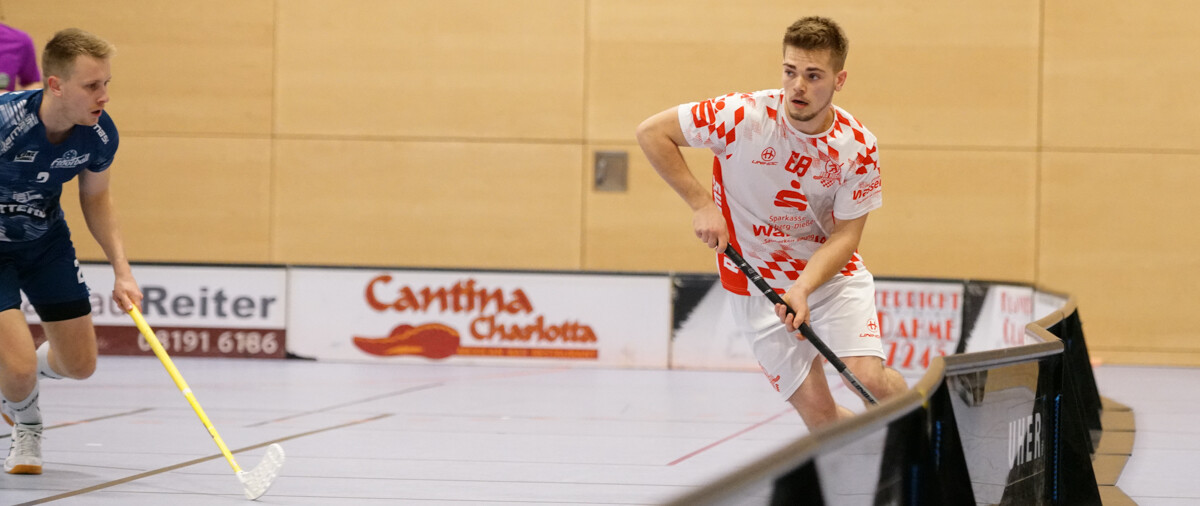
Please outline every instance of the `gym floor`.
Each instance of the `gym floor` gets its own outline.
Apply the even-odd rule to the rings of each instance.
[[[280,475],[260,503],[298,505],[360,504],[485,505],[541,504],[600,505],[660,504],[766,454],[806,432],[799,418],[769,387],[760,372],[742,372],[471,367],[447,365],[351,364],[288,360],[180,359],[175,363],[242,468],[249,470],[261,461],[266,443],[280,443],[288,454]],[[198,418],[156,358],[104,356],[96,375],[85,381],[42,381],[41,405],[46,424],[43,444],[44,474],[37,476],[0,475],[0,504],[173,505],[245,504],[241,485]],[[1117,485],[1140,505],[1180,505],[1200,502],[1200,486],[1192,476],[1200,458],[1200,391],[1200,369],[1102,366],[1095,371],[1102,395],[1133,408],[1137,429],[1132,452]],[[836,396],[848,407],[863,408],[837,380]]]

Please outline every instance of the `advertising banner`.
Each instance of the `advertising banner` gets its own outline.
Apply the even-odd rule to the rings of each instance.
[[[299,356],[324,360],[426,363],[439,360],[461,364],[580,365],[666,368],[672,303],[668,276],[657,276],[389,270],[338,268],[291,268],[290,273],[289,323],[289,351]]]
[[[143,293],[142,312],[166,350],[172,356],[239,357],[251,358],[282,358],[286,356],[286,308],[287,272],[283,267],[235,267],[164,265],[133,265],[133,272]],[[131,318],[114,303],[111,296],[114,278],[109,264],[82,264],[81,271],[91,291],[92,314],[100,355],[153,355],[149,345],[137,330]],[[44,335],[34,308],[23,298],[22,308],[37,338]]]
[[[876,303],[887,366],[895,369],[905,376],[918,376],[924,373],[933,358],[954,354],[962,337],[962,315],[964,288],[962,282],[930,281],[908,281],[876,279]]]
[[[959,282],[913,281],[876,279],[876,302],[884,352],[889,366],[906,375],[918,376],[924,373],[933,357],[953,354],[959,345],[962,333],[963,284]],[[757,370],[759,366],[748,344],[733,323],[728,304],[729,293],[722,288],[716,275],[675,276],[675,329],[672,343],[671,366],[677,368]]]
[[[969,282],[970,286],[969,291],[976,294],[983,293],[983,299],[972,325],[967,329],[964,353],[974,352],[1019,346],[1027,344],[1025,334],[1025,325],[1033,321],[1034,307],[1034,288],[1027,286],[977,282]]]

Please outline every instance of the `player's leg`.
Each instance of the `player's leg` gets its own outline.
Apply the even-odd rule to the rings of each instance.
[[[25,317],[20,308],[21,304],[19,264],[5,252],[0,257],[0,413],[10,425],[13,421],[12,404],[24,407],[37,385],[36,370],[36,361],[33,342]]]
[[[0,393],[3,397],[3,404],[2,412],[6,422],[12,424],[15,417],[15,406],[25,408],[37,384],[37,365],[33,340],[23,313],[18,308],[0,311],[0,365]]]
[[[831,280],[817,303],[809,305],[814,329],[866,389],[880,401],[905,391],[908,385],[898,372],[885,366],[881,335],[875,301],[873,278],[869,274]],[[857,390],[843,376],[842,380],[849,389],[857,394]]]
[[[90,377],[95,371],[98,350],[94,327],[90,311],[90,302],[85,299],[74,304],[75,309],[66,313],[46,317],[52,318],[71,317],[61,320],[43,320],[42,326],[48,339],[37,349],[39,376],[57,379],[65,377],[80,380]],[[77,315],[86,309],[87,314]]]
[[[901,393],[908,389],[907,383],[899,372],[891,368],[885,366],[882,358],[871,356],[854,356],[842,358],[848,368],[863,385],[869,391],[880,401]],[[853,391],[857,391],[844,378],[843,382]]]
[[[48,340],[37,349],[39,376],[55,379],[63,378],[84,379],[91,376],[96,366],[97,345],[91,315],[90,295],[66,227],[51,228],[40,240],[45,244],[25,256],[21,270],[21,286],[40,318]]]
[[[830,392],[823,370],[823,362],[817,351],[812,345],[798,339],[786,329],[774,312],[774,306],[766,297],[729,295],[729,299],[734,321],[744,335],[772,386],[794,407],[811,430],[846,416],[852,416],[851,412],[836,404]]]
[[[16,421],[5,470],[12,474],[40,474],[42,470],[41,447],[42,426],[37,385],[37,377],[60,378],[66,376],[84,378],[90,376],[95,367],[96,345],[90,317],[91,308],[89,295],[65,225],[50,230],[41,238],[20,249],[8,253],[19,284],[40,317],[48,339],[32,356],[33,392],[23,404],[10,403]],[[27,326],[23,334],[32,347]],[[23,322],[25,316],[15,311]]]
[[[809,370],[801,384],[787,400],[795,408],[811,431],[815,429],[838,420],[854,416],[853,412],[846,408],[836,404],[829,387],[823,368],[824,358],[818,356],[811,361]]]
[[[15,271],[9,263],[0,268],[0,345],[0,411],[5,421],[13,425],[9,451],[5,461],[5,472],[13,474],[40,474],[42,469],[40,445],[42,424],[40,412],[37,403],[38,395],[36,367],[36,356],[31,335],[24,315],[19,308],[21,300],[17,287]]]

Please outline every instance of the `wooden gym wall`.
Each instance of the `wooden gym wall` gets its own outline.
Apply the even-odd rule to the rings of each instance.
[[[1200,285],[1200,237],[1190,219],[1200,210],[1200,108],[1191,91],[1200,79],[1200,34],[1191,24],[1200,6],[1184,0],[927,1],[915,3],[763,1],[747,4],[709,0],[654,2],[627,0],[354,0],[214,0],[190,2],[0,0],[5,22],[30,32],[39,48],[57,29],[78,25],[117,44],[110,108],[123,142],[114,169],[115,193],[130,255],[136,261],[275,263],[473,268],[711,271],[714,257],[691,236],[689,211],[650,169],[632,137],[640,120],[667,107],[730,92],[778,87],[781,31],[795,18],[814,13],[838,19],[852,40],[846,89],[835,100],[866,123],[880,139],[886,205],[870,217],[861,251],[876,275],[990,279],[1029,282],[1077,294],[1093,353],[1111,361],[1200,365],[1200,341],[1187,315]],[[628,191],[612,193],[591,189],[596,150],[629,152]],[[72,187],[64,197],[82,259],[104,258],[84,231]],[[700,179],[708,181],[709,154],[691,149],[685,154]]]

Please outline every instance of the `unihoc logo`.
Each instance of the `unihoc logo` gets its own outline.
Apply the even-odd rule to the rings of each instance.
[[[881,335],[879,331],[880,327],[874,318],[868,320],[866,326],[869,332],[861,333],[859,337],[881,338]]]
[[[779,163],[774,161],[777,155],[776,150],[772,147],[767,147],[762,152],[760,156],[760,160],[752,160],[751,164],[775,166]]]
[[[14,162],[33,162],[39,151],[27,150],[18,155],[14,158]]]
[[[79,155],[74,149],[66,151],[61,157],[51,162],[50,169],[73,168],[85,163],[90,159],[90,153]]]

